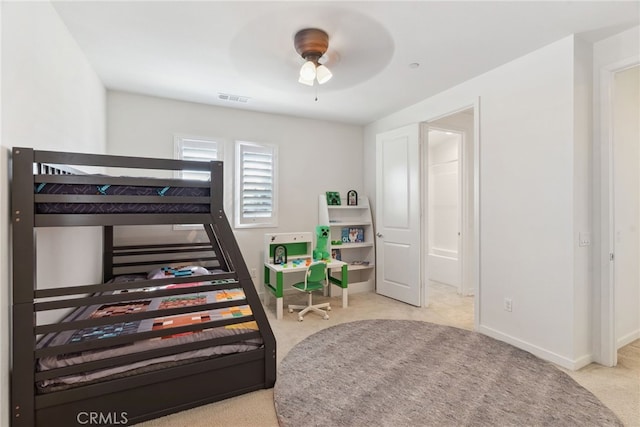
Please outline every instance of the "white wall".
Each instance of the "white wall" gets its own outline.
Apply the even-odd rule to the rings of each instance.
[[[318,219],[318,195],[330,190],[344,194],[352,188],[363,195],[363,146],[362,127],[279,115],[251,112],[111,91],[108,94],[108,150],[111,154],[173,158],[173,134],[178,133],[209,137],[223,141],[225,145],[225,212],[232,221],[232,197],[234,140],[241,140],[276,144],[278,148],[279,210],[279,226],[275,228],[237,229],[234,232],[248,267],[256,270],[258,276],[254,281],[262,294],[263,239],[265,233],[307,231],[313,231]],[[132,230],[115,235],[121,242],[144,238]],[[163,227],[161,232],[180,239],[190,232],[174,231],[169,227]],[[192,232],[189,239],[201,240],[206,237]]]
[[[429,146],[428,153],[429,175],[428,179],[429,191],[428,211],[429,221],[429,249],[443,249],[457,253],[458,248],[459,216],[459,208],[458,189],[460,177],[458,172],[459,158],[459,142],[463,136],[456,134],[446,135],[443,131],[430,129],[429,134]]]
[[[460,268],[462,255],[459,251],[459,246],[461,204],[459,187],[461,183],[459,168],[461,160],[459,150],[463,136],[458,133],[448,135],[443,131],[430,128],[428,132],[428,147],[427,160],[428,166],[427,189],[427,254],[426,275],[429,280],[438,282],[453,286],[458,290],[461,282]]]
[[[573,314],[573,357],[577,366],[584,366],[592,361],[592,332],[591,328],[592,318],[592,245],[579,246],[579,239],[581,231],[591,233],[593,228],[592,213],[592,119],[593,115],[592,84],[592,45],[575,37],[573,60],[573,144],[573,233],[572,240],[574,249],[573,282],[574,289],[572,306]]]
[[[0,331],[2,352],[0,352],[0,400],[1,404],[0,425],[9,425],[9,391],[11,255],[9,205],[9,182],[8,169],[10,150],[13,146],[23,146],[41,149],[100,153],[105,151],[105,91],[101,83],[49,2],[2,2],[1,20],[2,40],[1,116],[2,120],[0,163],[2,172],[0,176],[0,235],[3,239],[0,243]],[[67,230],[46,229],[38,233],[39,276],[44,286],[66,284],[70,279],[78,284],[85,282],[91,283],[101,276],[100,242],[100,235],[95,229]],[[65,269],[70,263],[74,262],[74,269]],[[72,277],[68,271],[76,271]]]
[[[612,354],[616,352],[609,347],[613,340],[609,335],[613,333],[608,308],[611,304],[610,276],[609,245],[610,232],[609,227],[609,159],[610,142],[608,136],[611,131],[607,106],[608,100],[603,97],[602,91],[608,88],[606,79],[612,70],[620,68],[623,64],[638,63],[640,59],[640,25],[593,44],[593,104],[594,108],[593,127],[593,237],[593,304],[592,323],[594,360],[607,364],[612,363]]]
[[[576,156],[574,112],[574,37],[568,37],[547,46],[369,125],[365,128],[365,192],[375,195],[375,137],[377,133],[408,124],[428,120],[471,104],[480,98],[480,262],[480,330],[567,367],[575,368],[584,361],[582,351],[588,344],[574,342],[575,329],[587,327],[577,324],[574,314],[575,296],[575,281],[574,260],[578,249],[574,234],[574,205],[584,201],[574,199],[576,186],[574,179],[575,161],[580,159]],[[503,310],[503,300],[507,297],[513,300],[513,312]]]

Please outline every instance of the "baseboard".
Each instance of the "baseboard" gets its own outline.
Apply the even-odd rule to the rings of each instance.
[[[636,330],[636,331],[630,333],[618,339],[617,339],[616,343],[617,349],[619,349],[629,344],[638,339],[640,339],[640,330]]]
[[[575,371],[587,365],[592,362],[592,355],[586,355],[574,360],[565,357],[530,343],[526,342],[483,325],[479,325],[477,331],[495,339],[505,342],[528,352],[540,358],[558,365],[564,368]]]
[[[594,362],[593,354],[589,354],[582,356],[575,360],[573,368],[568,368],[574,371],[578,370]]]

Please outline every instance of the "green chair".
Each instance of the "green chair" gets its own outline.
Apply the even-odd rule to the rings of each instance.
[[[312,311],[322,315],[325,320],[329,319],[327,312],[331,310],[330,303],[325,303],[313,305],[312,300],[312,292],[325,289],[323,288],[328,285],[327,266],[325,262],[320,261],[320,262],[311,263],[307,268],[304,282],[300,282],[293,285],[294,288],[302,292],[306,292],[308,295],[308,305],[288,305],[289,312],[291,313],[295,310],[303,310],[298,313],[298,320],[303,322],[303,317],[307,312]],[[322,308],[326,308],[325,312]]]

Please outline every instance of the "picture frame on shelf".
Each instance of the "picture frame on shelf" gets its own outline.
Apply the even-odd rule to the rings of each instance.
[[[287,248],[283,245],[278,245],[274,247],[273,254],[273,264],[278,265],[282,265],[287,263]]]
[[[347,205],[350,206],[357,206],[358,204],[358,193],[354,190],[349,190],[347,193]]]
[[[332,249],[331,252],[331,258],[336,260],[340,261],[342,260],[341,255],[341,250],[339,249]]]
[[[345,243],[364,243],[364,229],[360,227],[343,227],[341,232],[342,242]]]
[[[331,191],[327,191],[326,194],[327,201],[327,205],[332,206],[337,206],[341,205],[341,200],[339,192]]]

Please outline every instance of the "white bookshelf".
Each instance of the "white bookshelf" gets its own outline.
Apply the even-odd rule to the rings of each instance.
[[[319,225],[329,225],[331,230],[330,242],[341,241],[341,244],[330,244],[332,256],[339,252],[339,258],[343,261],[348,263],[349,279],[349,292],[367,291],[375,289],[375,261],[374,230],[369,202],[367,197],[359,196],[358,205],[354,206],[347,205],[346,197],[341,199],[341,205],[328,205],[326,195],[319,195]],[[361,230],[361,233],[353,233],[350,239],[348,230]],[[356,236],[360,236],[362,241],[352,242],[358,240]]]

